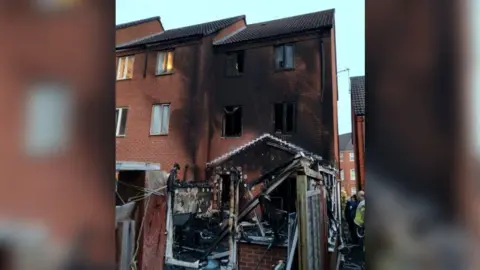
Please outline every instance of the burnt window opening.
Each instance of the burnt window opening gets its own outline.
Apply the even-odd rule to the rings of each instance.
[[[227,66],[226,68],[227,76],[237,76],[243,74],[244,70],[244,52],[242,51],[238,51],[240,52],[231,53],[227,55]]]
[[[242,133],[242,107],[240,106],[226,106],[225,108],[224,106],[223,127],[223,137],[240,137]]]
[[[229,175],[222,175],[221,186],[221,199],[219,203],[219,206],[220,210],[229,210],[230,198],[230,183],[231,183]],[[222,220],[226,219],[226,216],[224,215],[224,211],[220,211]]]
[[[286,134],[295,132],[296,126],[296,105],[293,103],[278,103],[274,105],[274,128],[275,133]]]
[[[275,49],[275,66],[276,70],[289,69],[293,69],[295,66],[294,55],[295,57],[294,50],[294,46],[291,44],[286,44],[284,45],[276,46]]]

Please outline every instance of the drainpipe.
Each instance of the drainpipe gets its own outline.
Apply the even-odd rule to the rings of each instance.
[[[320,40],[320,49],[321,65],[320,70],[321,68],[321,98],[323,102],[323,100],[325,89],[326,72],[325,67],[325,51],[324,44],[323,40]]]
[[[233,249],[231,261],[234,268],[235,270],[237,267],[237,243],[236,238],[237,234],[238,222],[238,218],[237,218],[239,211],[239,189],[242,178],[241,168],[237,168],[235,171],[235,177],[236,181],[235,186],[235,220],[234,224],[231,238],[233,239]]]

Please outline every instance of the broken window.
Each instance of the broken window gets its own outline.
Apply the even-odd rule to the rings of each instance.
[[[296,127],[296,105],[293,103],[279,103],[274,105],[274,125],[275,133],[279,133],[284,134],[289,133],[293,133]]]
[[[291,45],[284,45],[276,46],[275,49],[275,66],[277,70],[286,69],[293,69],[294,67],[294,46],[290,44]]]
[[[244,73],[244,52],[242,51],[238,51],[240,52],[231,53],[227,55],[227,66],[226,68],[227,76],[237,76]]]
[[[224,106],[223,128],[223,137],[237,137],[241,136],[242,132],[242,107],[240,106],[226,106],[225,108]]]

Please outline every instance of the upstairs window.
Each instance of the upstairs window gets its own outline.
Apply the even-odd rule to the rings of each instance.
[[[344,180],[344,172],[343,168],[340,172],[341,178],[341,180]]]
[[[118,59],[117,74],[116,78],[119,80],[131,79],[133,76],[134,60],[134,56],[127,56],[123,57],[119,57]]]
[[[116,122],[115,132],[116,136],[125,136],[126,124],[128,112],[128,108],[117,108],[116,111]]]
[[[164,135],[168,134],[169,126],[170,108],[170,104],[154,104],[152,110],[151,125],[150,134],[153,135]]]
[[[340,155],[340,162],[343,162],[343,152],[341,152]]]
[[[292,45],[281,45],[275,47],[275,67],[277,70],[288,69],[293,69],[295,64],[294,63],[294,46]]]
[[[351,152],[349,154],[349,159],[350,161],[354,161],[354,154],[355,153]]]
[[[172,73],[173,71],[174,52],[172,51],[161,51],[163,52],[158,52],[157,57],[156,71],[156,75],[167,74]]]
[[[225,108],[224,106],[223,127],[223,137],[240,137],[242,133],[242,107],[240,106],[226,106]]]
[[[274,105],[274,128],[275,133],[286,134],[294,132],[296,127],[296,105],[293,103],[278,103]]]
[[[226,71],[226,75],[229,76],[237,76],[243,74],[244,70],[244,52],[242,51],[238,51],[240,52],[231,53],[227,55]]]
[[[355,169],[351,169],[350,172],[350,180],[356,180],[356,178]]]

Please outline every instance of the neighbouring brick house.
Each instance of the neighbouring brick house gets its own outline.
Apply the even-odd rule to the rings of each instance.
[[[116,25],[116,44],[120,44],[150,35],[158,33],[164,31],[164,29],[159,16],[156,17],[153,17],[135,21],[125,23]]]
[[[342,181],[342,186],[345,190],[349,196],[356,194],[358,184],[356,176],[355,161],[355,153],[353,148],[352,139],[352,133],[346,133],[339,136],[340,158],[340,177]]]
[[[356,76],[350,78],[351,82],[351,89],[352,123],[352,140],[356,159],[355,162],[355,166],[357,173],[358,188],[364,190],[365,188],[365,120],[366,122],[365,113],[365,76]]]
[[[335,165],[339,163],[339,154],[337,124],[337,90],[334,9],[248,25],[244,15],[166,31],[117,45],[116,122],[117,160],[128,160],[160,163],[164,170],[169,170],[176,161],[182,166],[189,164],[187,175],[180,175],[181,179],[200,181],[207,179],[206,164],[218,157],[267,133],[306,149],[321,156],[325,162]],[[165,241],[164,228],[166,202],[160,198],[155,198],[154,205],[147,216],[140,259],[142,269],[163,269],[163,258]],[[254,152],[249,152],[250,158],[243,164],[251,179],[268,169],[264,159]],[[240,252],[249,248],[240,247]]]

